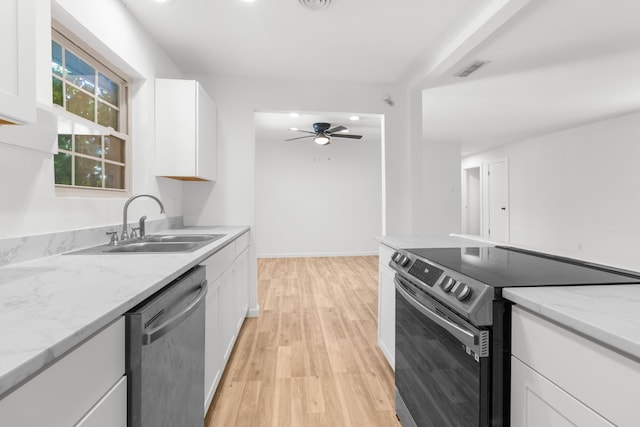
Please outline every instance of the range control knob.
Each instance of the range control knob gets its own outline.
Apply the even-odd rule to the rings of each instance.
[[[459,301],[463,301],[467,300],[472,296],[473,292],[472,288],[467,285],[468,284],[460,283],[455,293],[456,297]]]
[[[398,263],[398,262],[402,256],[399,252],[395,252],[392,256],[391,259],[393,262]]]
[[[450,293],[453,288],[456,282],[452,277],[448,276],[446,276],[440,285],[441,289],[446,293]]]
[[[399,263],[401,267],[405,267],[409,264],[410,260],[410,258],[406,256],[402,256],[399,261],[398,263]]]

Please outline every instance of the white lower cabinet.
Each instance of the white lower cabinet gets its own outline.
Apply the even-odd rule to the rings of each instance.
[[[392,368],[395,369],[395,296],[394,271],[387,265],[394,251],[393,249],[381,244],[379,248],[379,276],[378,299],[378,344]]]
[[[124,318],[120,318],[21,386],[0,401],[0,425],[16,427],[51,426],[95,426],[126,427],[126,414],[125,339]]]
[[[511,425],[515,427],[604,426],[640,426],[640,416],[636,413],[640,380],[640,363],[566,328],[514,305],[512,309],[511,405]]]
[[[220,294],[219,309],[221,320],[222,358],[225,365],[232,351],[235,340],[236,327],[235,302],[235,270],[234,265],[230,265],[219,279],[220,285],[219,284]]]
[[[248,311],[249,297],[249,266],[248,233],[246,233],[201,263],[206,266],[206,273],[208,284],[208,291],[205,304],[205,351],[204,412],[206,413],[211,403],[223,372],[234,346],[239,332]]]
[[[214,395],[222,374],[222,358],[219,349],[221,346],[221,334],[219,306],[219,282],[209,283],[205,304],[205,372],[204,409],[205,415]]]
[[[582,403],[537,372],[526,365],[512,355],[511,360],[511,425],[515,427],[573,427],[577,426],[602,427],[613,425]]]
[[[249,250],[247,248],[239,255],[235,262],[236,284],[236,323],[237,321],[236,330],[240,329],[248,312],[249,304],[249,285],[250,279],[249,256]]]
[[[90,411],[75,427],[102,427],[127,426],[127,381],[125,375],[116,384]]]

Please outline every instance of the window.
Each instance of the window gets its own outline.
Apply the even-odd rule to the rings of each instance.
[[[52,99],[54,106],[58,106],[58,154],[54,155],[54,167],[55,183],[57,187],[83,188],[126,191],[129,162],[128,164],[129,140],[127,133],[127,89],[126,80],[114,72],[107,66],[59,32],[54,29],[52,39]]]

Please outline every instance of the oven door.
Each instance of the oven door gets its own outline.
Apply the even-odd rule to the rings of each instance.
[[[396,411],[404,427],[415,426],[453,427],[478,426],[484,427],[489,425],[490,393],[489,331],[477,329],[452,313],[413,284],[396,274],[396,334],[395,365]]]

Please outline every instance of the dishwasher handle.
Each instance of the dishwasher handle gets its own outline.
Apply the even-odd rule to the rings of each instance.
[[[149,345],[169,332],[181,323],[196,310],[201,303],[202,303],[207,292],[207,286],[208,282],[205,280],[200,285],[200,291],[190,304],[172,318],[152,329],[143,333],[142,340],[142,345]]]

